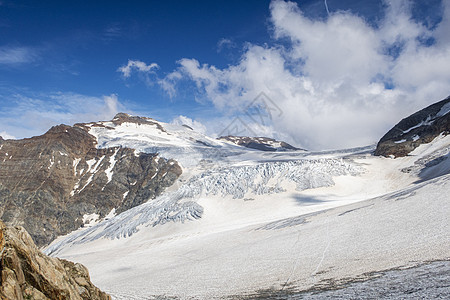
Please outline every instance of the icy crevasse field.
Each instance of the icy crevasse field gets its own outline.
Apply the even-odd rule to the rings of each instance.
[[[89,227],[58,239],[46,249],[47,253],[85,264],[89,268],[92,281],[117,299],[150,299],[162,297],[205,299],[263,295],[262,291],[289,291],[293,293],[345,282],[353,278],[368,279],[367,273],[402,267],[415,266],[426,261],[450,259],[449,216],[450,174],[450,158],[450,137],[438,137],[432,143],[420,146],[408,158],[392,159],[371,156],[371,147],[349,150],[313,153],[299,152],[266,153],[245,149],[206,137],[183,128],[164,124],[167,132],[159,132],[156,127],[144,128],[125,123],[113,129],[92,128],[100,147],[129,146],[143,152],[159,152],[162,156],[180,161],[184,172],[178,182],[160,197]]]

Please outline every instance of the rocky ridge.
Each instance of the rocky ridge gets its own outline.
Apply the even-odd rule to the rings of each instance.
[[[178,178],[182,171],[177,161],[164,159],[156,153],[141,153],[130,148],[123,147],[97,148],[97,139],[88,132],[91,127],[104,126],[100,123],[88,123],[71,126],[61,125],[53,127],[44,135],[20,140],[0,140],[0,218],[9,224],[24,226],[38,246],[46,245],[60,235],[66,234],[95,219],[104,217],[111,213],[124,211],[159,195]],[[151,122],[151,119],[135,117],[119,113],[112,122],[132,122],[136,123]]]
[[[450,96],[445,99],[429,106],[403,119],[384,135],[377,144],[375,155],[399,157],[406,156],[421,144],[428,143],[441,134],[446,135],[450,133]]]
[[[7,227],[4,223],[0,221],[0,239],[1,259],[0,263],[1,277],[0,298],[5,299],[12,300],[16,299],[20,300],[27,299],[62,299],[85,300],[89,299],[96,300],[111,300],[110,296],[101,291],[91,283],[88,271],[83,265],[65,260],[46,256],[39,250],[33,242],[30,236],[23,227]]]
[[[278,141],[274,139],[265,137],[255,137],[237,136],[233,136],[227,135],[229,136],[222,136],[218,138],[218,140],[227,141],[237,145],[253,149],[264,151],[291,151],[302,150],[304,149],[297,148],[287,143],[282,141]]]

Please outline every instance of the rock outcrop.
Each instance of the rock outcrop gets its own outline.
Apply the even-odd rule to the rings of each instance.
[[[217,139],[230,142],[240,146],[242,146],[253,149],[264,151],[291,151],[302,150],[304,149],[297,148],[287,143],[282,141],[278,141],[274,139],[265,137],[257,137],[235,136],[222,136]]]
[[[59,299],[108,300],[112,298],[100,290],[91,283],[88,271],[83,265],[65,260],[46,256],[39,250],[33,242],[30,236],[23,227],[7,227],[4,223],[0,221],[0,240],[1,258],[0,265],[1,277],[0,298],[9,300],[38,299]]]
[[[402,157],[407,155],[421,144],[428,143],[441,134],[450,134],[450,97],[427,107],[402,120],[383,136],[378,143],[375,153],[375,155],[387,156]]]
[[[0,218],[9,224],[23,226],[30,234],[38,246],[46,245],[60,235],[66,234],[82,226],[91,219],[104,217],[114,210],[118,213],[140,204],[159,195],[167,187],[172,185],[181,173],[181,168],[176,161],[162,158],[157,154],[139,153],[133,149],[120,147],[97,149],[97,139],[88,132],[91,126],[105,126],[100,123],[90,123],[71,126],[61,125],[53,127],[44,135],[21,140],[0,140]],[[150,122],[150,120],[119,114],[112,122]]]

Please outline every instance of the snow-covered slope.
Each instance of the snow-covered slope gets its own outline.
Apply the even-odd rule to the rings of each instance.
[[[242,148],[204,135],[184,126],[165,123],[148,118],[132,116],[127,114],[119,113],[112,121],[97,122],[77,125],[88,129],[89,133],[96,137],[99,148],[108,148],[120,146],[136,149],[137,152],[154,153],[158,153],[162,156],[168,159],[175,159],[185,167],[192,167],[197,165],[201,160],[210,159],[218,159],[242,152]]]
[[[182,176],[167,192],[153,200],[57,240],[45,249],[47,253],[88,265],[94,283],[118,299],[145,299],[158,296],[206,299],[234,296],[253,295],[283,291],[295,293],[313,287],[317,288],[351,279],[368,277],[367,273],[400,267],[416,265],[424,261],[449,259],[449,203],[450,186],[449,163],[450,136],[438,136],[433,142],[419,146],[407,157],[396,159],[372,156],[374,147],[315,153],[298,152],[268,153],[235,146],[206,137],[182,126],[174,126],[150,120],[153,124],[142,122],[118,122],[114,121],[83,125],[97,138],[99,147],[126,146],[145,152],[158,152],[164,157],[180,161],[184,168]]]
[[[282,290],[288,288],[295,292],[315,287],[327,286],[331,281],[336,285],[354,279],[366,279],[370,277],[370,272],[381,271],[394,268],[413,266],[428,261],[448,259],[449,251],[448,246],[450,225],[448,220],[449,206],[445,193],[450,191],[450,177],[446,175],[427,184],[423,184],[378,198],[313,214],[297,216],[264,223],[232,228],[215,232],[203,232],[200,226],[184,228],[179,224],[156,228],[150,227],[141,231],[131,238],[118,240],[100,240],[66,249],[60,256],[83,262],[89,266],[93,281],[118,299],[144,299],[159,295],[174,296],[182,298],[212,299],[222,296],[256,294],[265,289]]]

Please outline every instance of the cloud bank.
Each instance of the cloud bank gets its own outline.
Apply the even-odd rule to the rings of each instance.
[[[28,95],[16,94],[9,102],[10,108],[6,103],[0,111],[0,127],[3,131],[0,134],[5,138],[23,138],[43,134],[52,126],[64,123],[70,125],[80,122],[87,122],[103,120],[110,120],[117,113],[124,110],[123,106],[119,101],[116,95],[105,96],[101,97],[93,97],[72,93],[54,93],[49,95]]]
[[[450,38],[448,31],[450,24],[450,1],[443,0],[442,22],[431,28],[412,18],[411,2],[403,0],[397,1],[385,1],[385,14],[377,24],[369,24],[361,17],[346,11],[331,12],[326,19],[316,20],[306,17],[295,3],[277,0],[270,4],[270,19],[273,32],[273,44],[261,46],[248,43],[239,63],[222,68],[202,63],[195,59],[184,58],[179,61],[179,67],[158,82],[172,98],[176,93],[178,84],[181,80],[192,82],[202,96],[213,104],[220,111],[239,114],[260,92],[264,92],[283,112],[280,117],[272,118],[271,131],[286,134],[290,142],[309,149],[326,149],[359,146],[374,143],[391,127],[402,118],[425,106],[442,99],[450,94]]]

